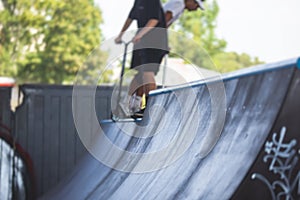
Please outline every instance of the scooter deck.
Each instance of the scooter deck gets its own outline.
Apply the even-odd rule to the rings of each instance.
[[[142,120],[142,118],[135,118],[137,119],[131,118],[122,118],[118,119],[114,119],[116,120],[110,119],[101,120],[100,123],[103,123],[101,124],[106,123],[124,123],[137,122],[141,122]]]

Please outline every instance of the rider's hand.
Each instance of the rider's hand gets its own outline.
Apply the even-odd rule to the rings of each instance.
[[[142,37],[142,35],[141,37],[138,33],[132,40],[133,43],[135,44],[139,42],[140,42],[140,41]]]
[[[115,39],[115,43],[117,44],[121,44],[122,42],[122,36],[120,35],[116,38]]]

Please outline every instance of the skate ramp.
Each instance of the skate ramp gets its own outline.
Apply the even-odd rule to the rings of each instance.
[[[107,121],[102,121],[101,128],[106,135],[94,134],[88,137],[87,142],[94,151],[115,161],[114,149],[106,143],[107,138],[120,149],[124,151],[124,156],[118,157],[117,161],[103,164],[96,159],[97,155],[86,155],[69,176],[41,199],[221,199],[230,199],[243,180],[264,144],[275,122],[297,70],[297,60],[293,59],[282,62],[258,66],[222,76],[224,87],[224,94],[212,94],[209,87],[220,83],[217,79],[195,82],[190,85],[159,90],[152,93],[150,98],[145,117],[142,122],[118,123]],[[210,97],[218,98],[220,95],[221,109],[213,108],[214,103]],[[150,160],[145,160],[144,155],[150,155]],[[138,156],[128,157],[128,152]],[[81,118],[82,123],[91,119]],[[225,112],[224,120],[220,115]],[[184,152],[177,152],[183,147]],[[161,152],[161,156],[154,153]],[[166,157],[163,152],[167,152]]]

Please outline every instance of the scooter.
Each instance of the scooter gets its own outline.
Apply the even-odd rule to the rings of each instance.
[[[112,113],[111,119],[116,122],[120,120],[120,116],[126,116],[126,112],[123,110],[121,105],[120,104],[121,96],[123,81],[123,77],[125,72],[125,68],[127,55],[128,46],[130,45],[131,41],[128,42],[122,41],[122,44],[124,44],[124,51],[122,65],[120,77],[119,85],[117,93],[117,97],[116,106],[115,110]]]

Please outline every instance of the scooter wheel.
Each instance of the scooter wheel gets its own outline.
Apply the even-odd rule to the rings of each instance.
[[[113,117],[111,117],[114,122],[118,121],[119,119],[119,117],[114,115],[113,113],[112,116]]]

